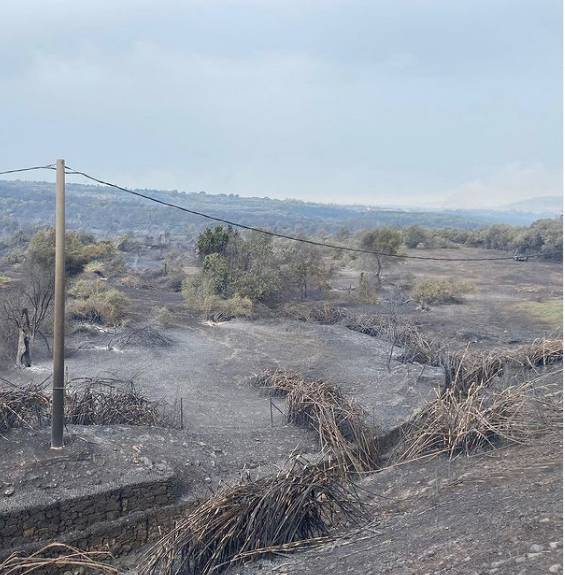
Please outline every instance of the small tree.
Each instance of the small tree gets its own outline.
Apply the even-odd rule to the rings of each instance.
[[[320,250],[304,244],[297,244],[287,251],[285,255],[285,259],[288,267],[287,278],[288,282],[299,290],[300,295],[303,299],[307,298],[309,294],[309,290],[316,289],[321,290],[329,288],[329,280],[331,276],[331,271],[330,266],[326,265],[320,253]]]
[[[16,330],[18,342],[16,360],[17,365],[23,367],[30,367],[32,363],[32,349],[37,335],[41,336],[48,346],[47,339],[42,330],[44,323],[52,308],[54,289],[54,277],[49,270],[45,270],[36,264],[28,262],[25,267],[21,286],[16,290],[12,288],[3,302],[3,310],[6,322]]]
[[[368,258],[364,258],[366,262],[372,260],[374,264],[375,277],[377,285],[380,285],[382,272],[385,262],[391,261],[386,255],[397,255],[401,253],[401,247],[403,242],[402,233],[398,230],[390,228],[381,228],[364,233],[361,238],[361,248],[380,253],[373,255],[367,254]]]

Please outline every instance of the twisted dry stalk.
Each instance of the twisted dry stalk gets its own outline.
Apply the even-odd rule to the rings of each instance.
[[[0,574],[5,575],[26,575],[32,573],[42,574],[51,573],[62,573],[71,569],[82,568],[84,573],[100,575],[119,575],[119,570],[99,560],[111,558],[110,553],[103,551],[93,551],[85,552],[61,543],[52,543],[26,557],[18,552],[13,553],[0,563]]]
[[[151,549],[143,560],[139,575],[206,575],[220,570],[247,557],[267,554],[275,550],[280,551],[318,542],[327,538],[338,517],[351,519],[361,513],[361,506],[353,489],[335,469],[324,466],[302,465],[296,459],[291,468],[272,477],[265,477],[252,482],[247,481],[225,488],[197,507],[173,530],[164,537]]]
[[[345,398],[338,388],[322,381],[309,381],[290,371],[277,369],[265,371],[252,382],[254,386],[264,388],[277,395],[283,395],[287,397],[289,422],[314,429],[318,432],[320,444],[324,453],[346,474],[352,471],[361,472],[376,469],[379,461],[379,449],[375,431],[365,424],[365,412],[350,399]]]

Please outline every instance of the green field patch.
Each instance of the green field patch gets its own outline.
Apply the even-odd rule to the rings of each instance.
[[[516,308],[522,312],[528,314],[531,318],[547,324],[549,326],[555,329],[562,329],[563,321],[563,303],[561,299],[549,299],[542,302],[524,302],[516,304]]]

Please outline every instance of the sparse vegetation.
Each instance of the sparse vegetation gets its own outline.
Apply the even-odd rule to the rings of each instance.
[[[416,285],[413,291],[413,296],[416,301],[421,304],[437,304],[460,303],[463,301],[463,296],[474,291],[473,287],[470,283],[452,280],[434,279],[429,279],[421,282]]]
[[[563,323],[563,301],[560,299],[550,299],[542,302],[534,301],[521,302],[514,305],[517,310],[529,315],[534,319],[545,323],[550,327],[559,332],[562,331]]]
[[[74,320],[113,325],[118,324],[124,317],[125,312],[129,303],[127,296],[115,288],[109,288],[105,281],[98,279],[94,280],[80,279],[69,289],[69,294],[72,298],[67,307],[69,316]]]

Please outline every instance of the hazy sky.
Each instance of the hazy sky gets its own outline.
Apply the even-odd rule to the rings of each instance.
[[[124,185],[348,203],[448,204],[474,207],[560,193],[562,167],[561,0],[153,0],[3,0],[0,9],[0,170],[64,158],[73,166]]]

